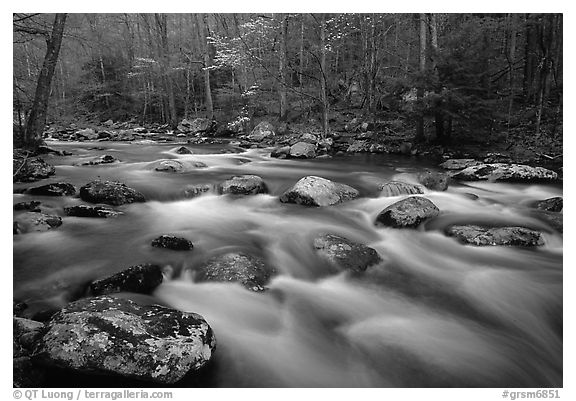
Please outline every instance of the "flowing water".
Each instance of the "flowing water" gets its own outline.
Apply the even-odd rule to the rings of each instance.
[[[529,215],[532,201],[563,195],[561,186],[529,185],[479,182],[454,184],[445,192],[428,191],[425,195],[439,207],[442,215],[415,230],[374,227],[375,216],[384,208],[403,197],[379,197],[378,184],[394,179],[415,182],[416,173],[435,165],[422,160],[381,155],[368,155],[300,161],[272,159],[264,148],[238,152],[228,145],[189,147],[195,154],[178,155],[174,144],[74,143],[52,143],[51,147],[72,152],[72,156],[46,156],[46,160],[56,166],[56,176],[36,184],[17,184],[17,188],[61,181],[73,183],[77,188],[96,178],[121,181],[145,194],[147,202],[116,207],[125,214],[111,219],[64,217],[62,207],[84,203],[79,199],[14,195],[14,203],[38,199],[46,211],[63,216],[63,225],[47,232],[14,236],[14,297],[28,302],[30,313],[56,309],[81,295],[88,282],[142,262],[162,263],[167,278],[151,296],[130,296],[140,302],[155,302],[203,315],[216,332],[217,349],[207,385],[222,387],[562,387],[562,235]],[[254,293],[232,283],[194,283],[194,271],[201,262],[214,255],[235,249],[262,256],[279,271],[264,293]],[[442,233],[449,224],[480,221],[533,227],[542,231],[545,245],[537,249],[466,246]],[[337,273],[314,253],[311,244],[315,234],[331,232],[375,248],[384,261],[359,275]],[[312,208],[278,202],[278,196],[305,175],[316,175],[351,185],[362,193],[359,199],[332,207]],[[268,184],[270,194],[238,197],[210,192],[193,199],[184,198],[183,190],[197,184],[216,184],[236,174],[259,174]],[[182,236],[194,241],[193,252],[179,252],[150,247],[151,240],[164,233]],[[162,159],[178,159],[188,166],[199,160],[209,167],[178,174],[154,171],[152,162]],[[102,154],[113,154],[122,162],[99,166],[74,166],[78,163]]]

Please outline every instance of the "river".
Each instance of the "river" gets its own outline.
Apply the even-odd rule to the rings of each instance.
[[[378,184],[394,179],[415,182],[418,171],[437,168],[428,160],[387,155],[360,155],[308,160],[282,160],[270,158],[270,149],[252,149],[241,152],[228,145],[188,146],[195,154],[178,155],[173,144],[154,144],[51,142],[50,147],[74,153],[70,156],[45,156],[57,168],[55,177],[32,184],[14,184],[15,188],[38,186],[50,182],[70,182],[78,188],[95,179],[119,180],[144,194],[148,202],[115,207],[125,214],[111,219],[64,217],[62,207],[84,203],[77,197],[41,197],[14,193],[14,203],[40,199],[45,212],[63,216],[63,225],[47,232],[14,236],[14,298],[27,301],[30,313],[57,308],[80,296],[87,283],[136,264],[148,262],[164,265],[166,279],[151,296],[126,295],[140,302],[155,302],[203,315],[215,331],[218,347],[206,386],[227,387],[562,387],[562,299],[563,235],[529,216],[530,202],[562,195],[562,186],[547,184],[516,184],[483,182],[453,183],[446,192],[427,191],[425,195],[439,207],[442,215],[414,230],[377,227],[372,224],[378,212],[402,197],[379,197]],[[262,256],[278,271],[265,293],[254,293],[232,283],[194,283],[194,269],[210,256],[235,249]],[[546,245],[537,249],[468,246],[443,234],[446,225],[469,221],[489,221],[540,228]],[[324,232],[334,233],[375,248],[384,261],[359,275],[337,274],[312,251],[311,242],[315,235]],[[313,174],[356,187],[362,195],[357,199],[332,207],[312,208],[279,202],[278,197],[301,177]],[[239,197],[210,193],[191,199],[183,197],[185,188],[198,184],[216,184],[236,174],[255,174],[263,177],[271,193]],[[150,247],[150,241],[163,233],[189,238],[194,244],[192,252],[180,252]],[[152,161],[175,158],[188,165],[200,160],[208,166],[180,174],[154,171]],[[114,155],[122,162],[98,166],[75,166],[80,162],[102,154]]]

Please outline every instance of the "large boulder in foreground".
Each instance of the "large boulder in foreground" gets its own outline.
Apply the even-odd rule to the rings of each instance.
[[[47,163],[41,157],[30,157],[27,152],[18,150],[13,150],[13,182],[31,182],[46,178],[55,174],[55,167]]]
[[[162,269],[160,266],[152,264],[142,264],[133,266],[113,275],[100,280],[95,281],[90,284],[90,291],[92,295],[103,295],[122,292],[129,292],[146,294],[150,294],[156,287],[162,283],[163,279]]]
[[[257,194],[268,193],[268,187],[261,177],[254,175],[241,175],[237,176],[234,176],[218,185],[218,192],[222,194],[247,195],[253,195]]]
[[[249,254],[234,252],[221,255],[212,258],[198,268],[196,278],[199,281],[238,282],[248,289],[254,291],[263,291],[271,276],[275,273],[275,269],[265,263],[263,259]]]
[[[439,214],[439,210],[437,206],[427,198],[415,196],[412,196],[395,203],[387,207],[379,213],[374,224],[398,228],[415,228],[428,218],[434,217]]]
[[[274,126],[270,122],[262,121],[255,127],[249,135],[248,139],[252,141],[261,141],[265,139],[270,138],[275,136]]]
[[[316,148],[314,144],[306,142],[298,142],[291,146],[288,157],[293,158],[303,158],[307,159],[316,157]]]
[[[409,195],[422,194],[424,193],[423,188],[421,185],[412,184],[400,181],[391,181],[384,184],[380,184],[377,188],[381,191],[380,196],[385,197],[389,197],[403,195]]]
[[[38,187],[30,188],[27,192],[32,195],[43,196],[71,196],[75,195],[76,191],[75,187],[72,184],[63,182],[59,182],[55,183],[52,183]]]
[[[468,167],[452,176],[453,178],[463,180],[476,181],[480,180],[501,181],[532,182],[530,181],[550,181],[558,179],[557,173],[542,167],[535,167],[517,164],[494,163],[492,164],[482,164]]]
[[[145,198],[143,194],[127,186],[123,183],[112,181],[104,181],[96,180],[85,185],[80,188],[80,198],[85,201],[93,203],[103,203],[116,206],[128,203],[141,202],[145,202]]]
[[[540,233],[523,227],[484,227],[476,225],[455,225],[448,228],[446,231],[449,236],[454,236],[464,243],[480,246],[498,245],[499,246],[514,246],[529,247],[540,246],[544,244]]]
[[[58,227],[62,224],[62,218],[55,215],[49,215],[44,213],[34,212],[27,212],[17,216],[14,221],[15,235],[16,233],[43,232]]]
[[[347,185],[316,176],[306,176],[301,179],[291,188],[280,197],[280,201],[284,203],[294,203],[307,206],[327,206],[336,204],[359,197],[359,192],[355,189]]]
[[[76,372],[115,375],[162,383],[174,383],[180,380],[190,371],[197,370],[208,362],[212,356],[215,348],[215,338],[211,328],[202,316],[155,305],[146,306],[137,304],[131,300],[103,296],[84,299],[69,304],[53,316],[47,326],[47,330],[37,348],[36,357],[43,364],[72,370]]]
[[[369,267],[382,261],[376,250],[365,245],[354,242],[342,237],[332,234],[326,234],[315,238],[313,241],[313,247],[320,256],[324,258],[337,267],[355,272],[363,272]]]

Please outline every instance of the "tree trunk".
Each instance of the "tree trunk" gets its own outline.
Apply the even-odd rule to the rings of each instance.
[[[159,39],[159,55],[162,66],[163,82],[165,88],[167,100],[165,107],[166,111],[165,115],[167,122],[169,122],[172,127],[174,127],[178,124],[175,98],[171,73],[171,68],[169,58],[169,52],[168,37],[167,33],[168,29],[168,23],[166,14],[155,14],[155,17]]]
[[[203,14],[196,14],[198,27],[202,50],[203,51],[204,65],[205,97],[205,101],[207,117],[209,120],[214,118],[213,104],[210,83],[210,73],[209,68],[211,64],[210,59],[209,49],[207,39],[209,33],[208,31],[207,16]]]
[[[512,113],[513,109],[514,99],[514,73],[513,68],[515,61],[516,46],[517,26],[517,15],[513,13],[510,16],[510,36],[508,57],[507,57],[509,68],[508,76],[510,95],[508,109],[508,132],[510,126]]]
[[[437,23],[436,14],[432,13],[430,16],[430,23],[431,45],[433,50],[432,59],[432,66],[435,82],[435,90],[438,95],[442,92],[442,86],[437,65],[437,60],[439,51],[437,27]],[[436,139],[442,143],[445,141],[444,128],[444,114],[442,109],[441,98],[435,106],[435,123]]]
[[[304,15],[302,15],[301,24],[300,41],[299,62],[299,83],[301,89],[303,85],[304,58],[304,31],[305,26],[304,22]]]
[[[280,81],[278,91],[279,91],[280,109],[280,115],[279,117],[280,121],[285,121],[287,114],[287,91],[286,87],[287,83],[286,75],[287,41],[287,16],[280,13],[280,32],[279,55],[279,69]]]
[[[419,45],[419,69],[422,79],[425,72],[426,66],[426,14],[421,13],[419,17],[420,26]],[[423,109],[419,114],[417,118],[416,127],[416,131],[415,142],[422,142],[424,139],[424,122]],[[424,90],[423,85],[424,84],[420,83],[417,89],[417,103],[421,102],[424,95]]]
[[[328,122],[329,106],[327,98],[326,65],[326,37],[325,16],[323,13],[320,22],[320,46],[321,58],[320,63],[321,75],[320,80],[321,86],[321,90],[322,110],[323,112],[322,117],[323,135],[324,139],[328,134],[329,130],[329,120]]]
[[[47,47],[43,65],[38,78],[33,105],[29,114],[26,124],[23,141],[23,145],[30,148],[36,148],[40,143],[42,139],[42,134],[46,123],[48,102],[50,93],[51,84],[61,45],[67,13],[60,13],[55,16],[51,35],[47,39]]]

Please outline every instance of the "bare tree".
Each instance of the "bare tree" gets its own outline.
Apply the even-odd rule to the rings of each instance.
[[[42,139],[42,134],[46,123],[48,103],[51,84],[57,62],[62,40],[67,14],[63,13],[57,13],[55,17],[51,33],[45,33],[47,47],[42,68],[38,77],[33,105],[28,116],[24,133],[23,142],[23,146],[31,148],[36,148],[40,143]]]

